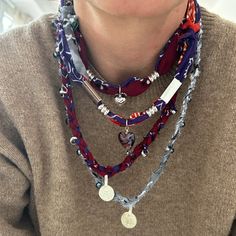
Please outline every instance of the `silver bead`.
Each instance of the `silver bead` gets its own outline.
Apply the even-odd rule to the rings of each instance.
[[[89,77],[91,77],[92,74],[91,74],[90,70],[88,70],[86,71]]]
[[[67,91],[66,91],[62,89],[60,89],[59,93],[62,95],[67,94]]]
[[[110,111],[109,109],[106,109],[106,111],[104,113],[105,117]]]
[[[109,109],[107,107],[103,107],[105,108],[102,108],[101,112],[105,115],[107,115],[109,113]]]
[[[157,79],[158,78],[154,75],[156,74],[152,74],[151,78],[152,78],[153,81]]]
[[[150,111],[151,110],[146,110],[146,114],[147,113],[150,118],[152,115]]]
[[[82,153],[81,153],[80,149],[77,149],[76,152],[78,156],[83,157]]]
[[[78,140],[78,138],[74,136],[72,138],[71,136],[70,143],[73,145],[75,145],[77,140]]]
[[[102,185],[102,183],[101,182],[97,182],[96,184],[96,188],[100,189]]]
[[[103,106],[101,110],[101,112],[105,115],[107,115],[109,113],[109,109],[105,106]]]
[[[167,151],[170,151],[170,149],[172,154],[174,152],[174,148],[172,146],[168,146],[167,149]]]
[[[58,53],[57,52],[53,52],[54,59],[55,58],[59,57],[58,56]]]
[[[159,73],[155,71],[155,72],[151,74],[152,75],[148,77],[151,82],[152,82],[157,79],[158,76],[159,78]]]
[[[104,106],[101,110],[102,114],[103,113],[106,111],[106,107]]]
[[[90,79],[90,80],[95,78],[95,76],[89,69],[86,71]]]
[[[67,86],[66,86],[63,84],[60,89],[59,92],[61,95],[67,94],[68,93],[68,89]]]
[[[170,111],[172,114],[176,114],[176,111],[171,109]]]
[[[143,149],[141,153],[143,157],[146,157],[148,155],[149,151],[147,149]]]
[[[154,105],[153,104],[152,109],[154,112],[154,113],[158,112],[158,110],[156,106]]]
[[[156,78],[160,77],[159,73],[156,71],[154,73]]]
[[[98,109],[101,110],[106,106],[103,104],[102,104],[98,106]]]
[[[155,112],[153,108],[150,108],[151,113],[153,116]]]
[[[158,110],[156,107],[157,106],[153,106],[147,110],[146,111],[146,112],[148,115],[150,117],[155,114]]]
[[[152,83],[154,80],[153,76],[149,76],[149,79]]]

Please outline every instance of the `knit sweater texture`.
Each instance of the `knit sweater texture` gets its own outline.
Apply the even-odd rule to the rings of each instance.
[[[133,211],[139,221],[134,229],[127,229],[121,225],[120,217],[127,209],[114,202],[105,202],[100,199],[92,177],[76,152],[76,147],[69,142],[72,134],[65,122],[65,110],[63,99],[59,93],[61,82],[58,76],[58,61],[52,56],[55,48],[54,30],[50,23],[55,14],[47,14],[27,24],[0,35],[0,236],[24,236],[29,235],[56,236],[98,236],[102,235],[135,236],[221,236],[236,235],[233,225],[236,213],[236,33],[236,25],[202,8],[203,35],[201,61],[200,66],[201,74],[197,81],[186,116],[186,124],[174,146],[175,150],[168,162],[164,173],[156,184],[136,206]],[[83,136],[97,161],[104,165],[114,165],[123,161],[125,151],[118,141],[118,133],[124,129],[111,123],[97,109],[83,87],[74,84],[73,93],[77,115]],[[175,127],[182,104],[183,97],[189,84],[189,77],[180,88],[176,105],[178,112],[171,117],[155,142],[150,145],[149,154],[146,158],[140,157],[130,168],[108,180],[110,185],[124,196],[136,196],[143,188],[153,171],[157,167]],[[105,103],[115,112],[126,117],[133,112],[146,110],[155,99],[161,95],[173,78],[174,67],[170,72],[154,82],[147,91],[136,97],[128,97],[127,101],[121,108],[115,104],[113,96],[98,92]],[[138,144],[150,129],[159,115],[155,115],[143,123],[132,128]]]

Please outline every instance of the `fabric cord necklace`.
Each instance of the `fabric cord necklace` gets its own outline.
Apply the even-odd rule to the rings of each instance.
[[[98,165],[88,149],[87,145],[84,141],[77,121],[75,121],[76,116],[67,117],[72,129],[73,134],[78,136],[73,136],[71,140],[70,140],[72,144],[77,144],[79,147],[76,152],[87,166],[89,171],[95,180],[96,186],[99,190],[99,195],[103,200],[108,201],[112,200],[120,203],[124,207],[129,209],[129,211],[124,213],[121,218],[121,221],[124,226],[128,228],[132,228],[136,225],[137,220],[132,211],[133,208],[141,199],[153,186],[159,178],[168,160],[170,155],[173,151],[173,146],[177,138],[180,134],[180,130],[184,125],[184,121],[189,102],[191,98],[191,93],[195,87],[196,80],[199,75],[200,51],[201,46],[202,30],[200,26],[195,32],[192,28],[192,33],[188,39],[189,43],[193,42],[191,53],[186,53],[182,58],[182,60],[187,59],[183,57],[188,55],[188,65],[184,67],[184,71],[178,72],[174,79],[181,75],[178,80],[182,82],[186,78],[190,69],[194,69],[190,74],[190,78],[191,82],[185,95],[183,101],[181,113],[178,121],[176,124],[175,131],[168,144],[165,152],[161,160],[160,167],[153,172],[148,183],[140,194],[132,198],[124,197],[117,192],[114,191],[108,184],[108,176],[110,177],[117,173],[117,167],[124,167],[116,165],[116,170],[110,166],[106,168]],[[67,112],[72,111],[74,114],[74,106],[71,88],[70,79],[75,82],[79,83],[83,85],[87,82],[87,71],[80,58],[75,56],[75,51],[69,49],[69,41],[73,35],[67,33],[63,36],[68,40],[68,45],[59,34],[57,45],[61,51],[59,59],[60,65],[59,74],[62,79],[64,93],[62,93]],[[180,85],[178,84],[171,88],[167,94],[168,99],[164,100],[165,104],[160,111],[162,116],[154,125],[156,131],[154,135],[155,136],[168,119],[171,113],[171,106],[173,106]],[[64,0],[61,3],[61,13],[68,16],[68,19],[72,19],[71,14],[73,15],[72,9],[64,8]],[[60,13],[57,21],[54,21],[59,33],[63,33],[64,27],[69,24],[60,23]],[[196,1],[189,1],[189,4],[194,3],[196,7],[196,17],[201,27],[200,12],[200,8]],[[140,151],[145,146],[143,142],[142,145],[138,147],[136,151]],[[150,144],[150,131],[146,137]],[[71,6],[72,2],[67,0],[66,5]],[[132,155],[128,155],[129,159],[127,163],[132,160]],[[96,97],[96,93],[92,90],[93,96]],[[63,55],[63,51],[71,52]],[[125,125],[127,126],[127,121],[125,121]],[[101,100],[100,100],[100,105],[102,105]],[[196,49],[196,54],[194,49]],[[98,168],[95,167],[96,164]]]
[[[156,80],[166,73],[167,69],[162,68],[164,67],[168,68],[172,64],[177,55],[177,42],[180,36],[179,32],[176,32],[168,41],[167,43],[159,54],[155,67],[155,70],[148,76],[144,78],[135,77],[131,77],[120,84],[113,84],[106,81],[102,77],[92,64],[88,60],[82,63],[89,65],[85,68],[87,69],[87,73],[89,77],[90,83],[95,89],[107,94],[114,95],[115,104],[122,105],[126,102],[127,96],[135,96],[139,95],[148,89],[153,83]],[[87,56],[83,56],[83,54],[87,55],[84,48],[85,48],[83,40],[81,43],[81,40],[84,37],[80,37],[80,41],[78,43],[81,47],[81,58],[87,58]],[[170,57],[172,60],[167,63],[167,59],[170,60]],[[172,57],[168,56],[171,54]]]
[[[89,77],[90,83],[93,87],[105,93],[114,95],[115,93],[114,99],[116,104],[120,106],[126,103],[127,97],[128,96],[136,96],[140,94],[145,91],[148,87],[142,86],[142,87],[140,86],[142,89],[132,89],[126,87],[127,92],[124,92],[125,89],[123,89],[124,85],[112,86],[108,86],[111,84],[105,81],[105,80],[94,67],[90,62],[88,62],[90,69],[87,69],[87,73]],[[157,71],[153,71],[149,77],[148,75],[148,80],[145,81],[145,78],[136,78],[135,76],[135,81],[138,80],[142,83],[142,85],[145,83],[148,84],[148,85],[155,80],[160,77],[159,73]],[[129,83],[133,85],[135,83]],[[115,89],[112,88],[115,87]],[[128,92],[130,91],[131,93]]]
[[[69,103],[67,110],[68,120],[72,129],[73,136],[71,141],[79,146],[83,155],[86,156],[87,161],[87,165],[100,175],[103,176],[107,173],[111,177],[117,173],[123,171],[128,167],[141,155],[146,156],[148,146],[153,142],[157,135],[160,129],[164,127],[164,125],[168,119],[169,113],[168,111],[165,115],[165,111],[163,111],[161,119],[157,121],[150,132],[147,135],[141,143],[134,148],[133,152],[129,152],[132,150],[128,150],[127,155],[123,162],[113,167],[109,166],[105,167],[100,165],[96,161],[92,154],[89,150],[87,144],[83,138],[77,123],[77,119],[74,110],[74,104],[71,98],[72,96],[71,91],[69,88],[69,83],[65,84],[61,87],[66,89],[62,91],[65,104]],[[59,41],[57,48],[61,49],[61,64],[62,67],[60,73],[64,72],[64,76],[67,81],[68,76],[72,72],[71,76],[75,74],[76,70],[70,63],[67,64],[69,69],[64,68],[63,61],[68,55],[77,54],[72,49],[70,53],[69,47],[66,40],[63,40],[63,34],[64,30],[61,26],[68,27],[70,20],[67,19],[61,23],[59,20],[57,24],[59,33],[58,41]],[[133,147],[132,146],[134,142],[132,138],[132,133],[125,131],[127,132],[119,134],[119,138],[123,146]],[[187,36],[192,45],[191,49],[193,56],[195,53],[195,48],[196,42],[195,33],[193,29],[191,34],[187,31]],[[182,76],[186,78],[188,70],[192,64],[193,58],[191,57],[187,60],[188,64],[183,68],[186,68]],[[72,8],[68,9],[62,9],[63,16],[68,14],[72,12]],[[71,32],[65,35],[68,40],[72,39],[72,34]],[[174,95],[169,103],[174,107],[174,101],[175,97]],[[151,116],[156,112],[152,110],[146,113]],[[99,104],[101,100],[97,99],[100,101],[97,105],[101,106],[101,110],[107,110],[103,107],[103,104]],[[89,87],[91,91],[93,96],[98,97],[95,92]],[[171,97],[169,93],[168,95],[169,89],[172,94],[173,90],[167,88],[167,96]],[[125,123],[126,127],[130,126],[129,122],[126,119]],[[85,76],[81,75],[82,81],[85,85],[84,77]],[[77,62],[81,59],[73,55]],[[82,70],[84,67],[75,63]],[[175,112],[175,109],[170,109],[171,113]],[[193,2],[189,1],[189,5],[194,5]],[[86,86],[89,86],[89,83],[86,83]],[[192,17],[194,19],[195,13]],[[191,55],[188,51],[189,57]],[[76,79],[75,82],[79,82]],[[129,142],[123,142],[124,140]],[[200,17],[195,17],[197,19]],[[65,65],[67,62],[65,60]],[[184,39],[186,38],[182,37]]]
[[[120,84],[113,84],[108,82],[103,79],[97,77],[91,70],[97,71],[88,59],[86,47],[86,43],[82,34],[80,31],[78,18],[73,22],[72,26],[75,33],[75,38],[78,44],[80,49],[79,53],[84,64],[87,70],[87,74],[89,75],[90,83],[92,86],[101,92],[113,95],[115,95],[115,100],[118,105],[122,105],[125,101],[127,96],[135,96],[139,95],[147,89],[156,79],[168,72],[170,65],[172,65],[176,59],[177,55],[182,53],[176,50],[179,39],[184,32],[183,31],[182,27],[184,23],[190,14],[194,14],[194,12],[191,12],[193,6],[189,5],[187,9],[184,17],[181,24],[169,39],[159,54],[155,66],[155,70],[148,76],[144,78],[135,77],[131,77]]]
[[[188,71],[193,62],[191,55],[194,54],[195,48],[195,40],[191,40],[188,46],[187,42],[194,32],[198,30],[199,26],[198,22],[195,23],[195,8],[193,11],[192,8],[196,6],[194,5],[194,1],[190,1],[187,12],[192,12],[192,16],[187,14],[186,22],[181,25],[181,30],[188,29],[184,35],[181,35],[180,42],[182,42],[184,46],[180,47],[183,50],[178,63],[179,65],[176,74],[172,82],[167,88],[160,98],[153,102],[152,106],[146,110],[141,112],[135,112],[130,115],[128,119],[124,118],[117,114],[109,110],[107,106],[103,103],[101,98],[99,96],[93,89],[89,83],[86,76],[76,76],[76,66],[82,74],[87,69],[82,64],[82,66],[72,62],[68,64],[68,72],[72,77],[72,81],[83,84],[83,85],[88,91],[92,96],[97,106],[98,110],[103,114],[110,120],[115,124],[125,127],[125,132],[119,132],[118,138],[122,146],[126,148],[127,153],[129,153],[135,141],[135,136],[133,132],[129,132],[129,127],[140,123],[148,119],[156,113],[163,110],[166,105],[171,99],[182,84],[184,80],[187,76]],[[75,39],[74,34],[71,29],[70,22],[73,26],[75,22],[75,17],[73,10],[71,6],[66,7],[62,8],[62,25],[65,29],[66,34],[64,38],[66,37],[68,41],[68,50],[71,51],[72,61],[77,62],[82,62],[80,57],[76,53],[74,46]],[[59,43],[58,50],[61,47],[65,46],[66,42],[63,39],[63,31],[62,33],[62,37],[60,41],[61,45]],[[67,89],[64,85],[61,92],[63,94],[67,93]],[[64,58],[68,57],[68,52],[61,57]],[[188,24],[189,25],[193,27],[188,28]],[[65,64],[70,61],[69,58]],[[171,110],[175,113],[175,109]],[[67,3],[71,3],[69,0]],[[69,16],[71,18],[65,18]],[[192,18],[192,20],[188,19]]]

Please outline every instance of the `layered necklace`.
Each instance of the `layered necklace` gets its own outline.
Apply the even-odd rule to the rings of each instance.
[[[121,222],[125,228],[134,228],[137,223],[137,219],[132,211],[135,206],[155,184],[158,180],[163,171],[170,156],[174,151],[174,144],[179,136],[181,130],[185,125],[185,118],[188,106],[191,99],[191,94],[195,87],[196,81],[200,73],[199,68],[202,31],[200,8],[196,0],[189,0],[185,16],[179,27],[170,38],[158,56],[154,72],[145,78],[131,77],[123,83],[118,85],[113,84],[106,81],[101,77],[95,75],[92,70],[99,74],[89,61],[86,52],[86,44],[82,34],[79,29],[79,20],[75,13],[72,0],[61,0],[57,19],[53,19],[53,24],[56,28],[56,45],[54,56],[58,61],[59,65],[59,76],[62,85],[59,91],[65,105],[66,117],[65,121],[71,130],[72,136],[69,141],[72,145],[77,146],[76,153],[81,159],[94,179],[96,188],[101,199],[108,202],[113,200],[129,210],[121,215]],[[72,91],[72,83],[83,87],[97,107],[98,111],[105,115],[112,124],[117,125],[126,129],[118,134],[118,139],[122,145],[126,150],[126,155],[123,161],[113,166],[104,166],[98,163],[91,152],[81,132],[79,122],[76,116],[75,106]],[[151,175],[147,184],[139,194],[133,197],[127,197],[123,196],[112,188],[108,183],[108,179],[125,170],[129,167],[140,157],[147,157],[149,152],[148,149],[152,142],[154,142],[161,129],[164,128],[170,116],[177,112],[175,105],[176,100],[179,89],[188,75],[190,79],[190,84],[184,96],[180,114],[173,133],[161,159],[159,167],[154,170]],[[155,79],[161,79],[161,75],[166,74],[175,61],[177,61],[176,71],[172,81],[165,90],[163,94],[152,103],[150,107],[143,111],[138,111],[133,113],[128,117],[123,117],[110,110],[96,91],[98,90],[114,97],[114,102],[120,106],[125,103],[127,96],[137,96],[147,90]],[[161,116],[156,120],[151,129],[140,143],[133,148],[135,141],[135,134],[129,130],[129,127],[140,124],[157,113]]]

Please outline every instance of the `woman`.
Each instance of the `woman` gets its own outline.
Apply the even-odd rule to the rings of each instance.
[[[233,226],[236,206],[235,115],[236,97],[235,93],[236,25],[198,6],[198,2],[191,0],[166,1],[84,0],[71,2],[62,0],[58,15],[47,14],[27,25],[14,29],[0,37],[0,65],[1,77],[0,96],[1,100],[0,125],[0,235],[131,235],[236,235]],[[165,174],[161,176],[165,167]]]

